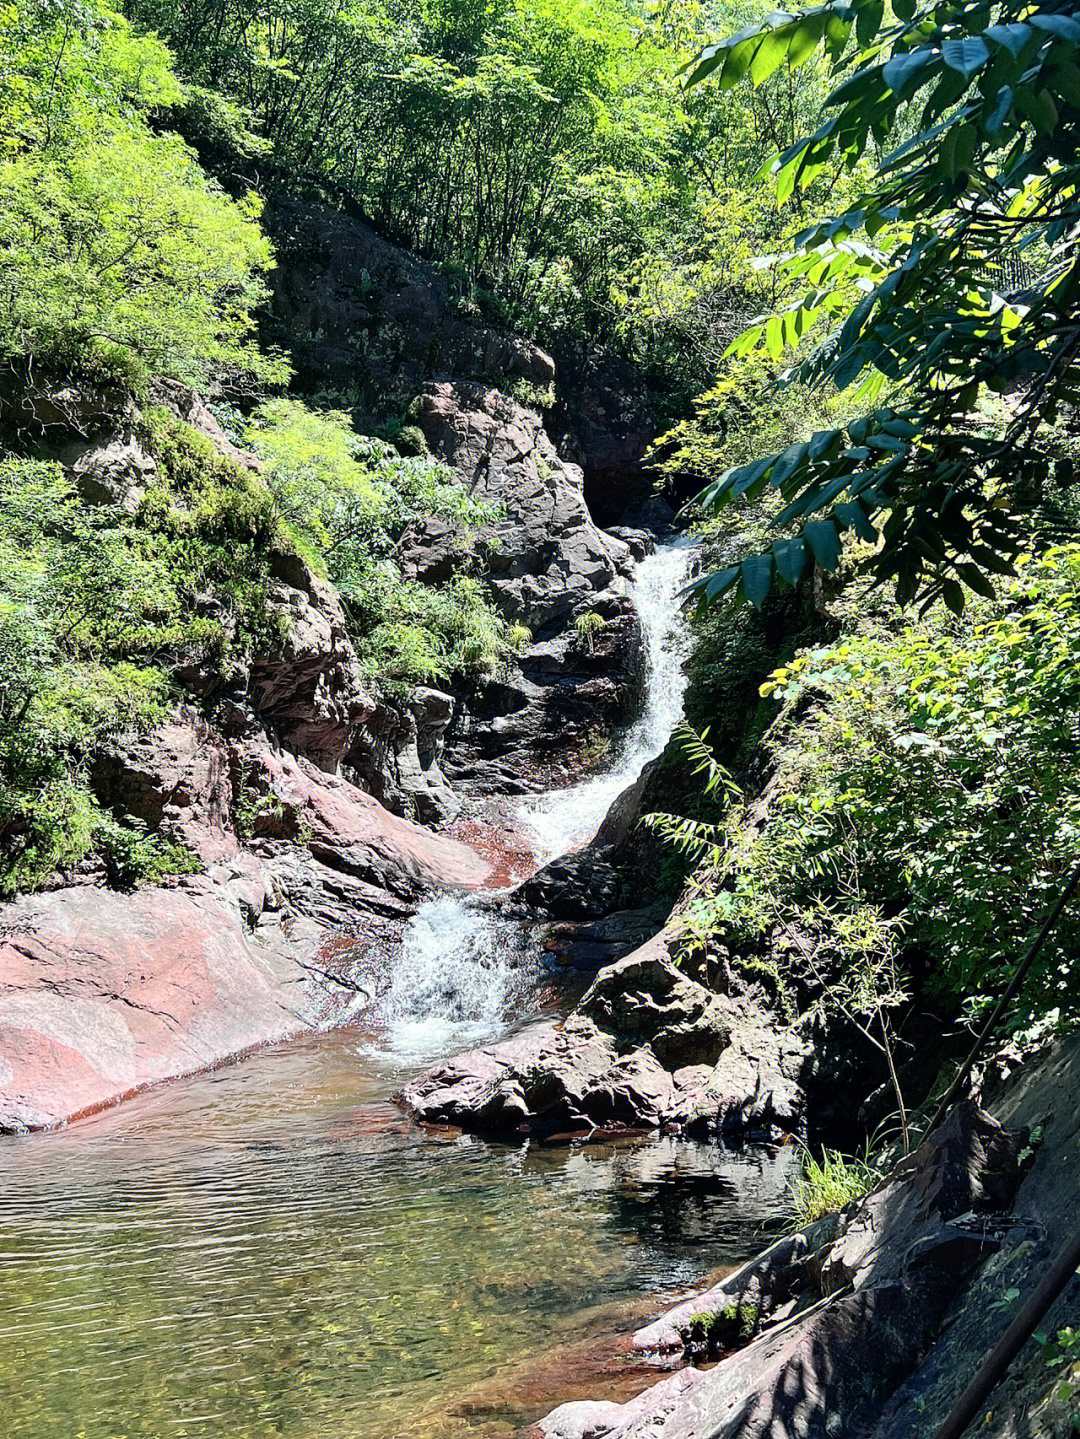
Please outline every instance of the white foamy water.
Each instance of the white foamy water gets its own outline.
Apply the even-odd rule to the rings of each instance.
[[[506,1027],[528,985],[524,960],[525,937],[518,923],[477,907],[461,896],[441,895],[423,903],[405,931],[401,953],[381,1007],[389,1047],[400,1058],[421,1060],[436,1057],[454,1047],[479,1044]]]
[[[687,681],[684,668],[690,649],[689,632],[681,610],[680,597],[687,582],[693,554],[693,541],[680,539],[661,546],[638,564],[631,594],[641,622],[646,655],[645,704],[643,712],[616,744],[610,769],[574,786],[527,799],[517,812],[531,838],[540,866],[583,844],[593,837],[614,800],[639,776],[643,767],[661,754],[682,715]]]
[[[490,1039],[512,1022],[535,978],[535,957],[530,965],[526,932],[520,924],[482,908],[466,896],[442,895],[424,902],[408,926],[390,987],[381,1004],[386,1044],[397,1059],[425,1060]],[[614,800],[664,748],[683,711],[689,638],[679,602],[692,564],[693,542],[681,539],[662,546],[638,564],[631,593],[642,626],[645,655],[645,703],[641,715],[616,742],[608,770],[581,783],[528,799],[518,809],[518,817],[529,834],[540,865],[591,840]]]

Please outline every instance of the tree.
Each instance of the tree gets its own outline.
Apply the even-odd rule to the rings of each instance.
[[[158,108],[176,103],[183,93],[159,40],[135,35],[125,21],[103,6],[67,0],[48,6],[23,3],[0,7],[4,38],[0,69],[0,354],[20,366],[36,364],[140,387],[155,373],[194,383],[284,379],[288,370],[279,358],[261,353],[253,340],[254,310],[267,293],[262,274],[271,266],[271,250],[257,223],[258,202],[234,203],[200,170],[191,151],[174,135],[153,133],[149,121]]]
[[[791,299],[783,308],[755,322],[728,351],[737,359],[762,348],[774,359],[802,347],[780,382],[850,388],[857,417],[728,470],[702,490],[700,502],[713,512],[742,494],[755,499],[771,486],[785,501],[773,523],[799,528],[760,553],[701,578],[697,591],[706,604],[733,590],[759,605],[778,581],[796,585],[812,563],[835,570],[846,531],[874,547],[866,563],[879,579],[894,581],[900,600],[942,598],[958,612],[966,592],[992,593],[990,574],[1008,574],[1023,542],[1022,496],[1040,485],[1055,463],[1044,432],[1062,409],[1080,403],[1080,282],[1078,182],[1080,178],[1080,22],[1071,3],[916,3],[912,0],[832,0],[794,15],[779,13],[703,50],[689,79],[693,85],[711,76],[726,90],[748,77],[759,86],[784,65],[794,68],[823,51],[835,81],[820,125],[775,156],[767,175],[781,205],[820,177],[844,170],[866,176],[855,204],[803,229],[775,265]],[[1000,424],[979,423],[975,408],[986,394],[1002,397]]]

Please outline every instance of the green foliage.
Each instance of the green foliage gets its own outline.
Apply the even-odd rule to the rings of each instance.
[[[1072,1326],[1065,1326],[1058,1330],[1051,1342],[1044,1344],[1044,1356],[1046,1365],[1060,1374],[1053,1396],[1066,1407],[1071,1429],[1075,1432],[1080,1432],[1080,1355],[1080,1332]]]
[[[785,703],[765,743],[771,775],[767,808],[730,804],[705,827],[690,828],[697,864],[686,905],[696,933],[741,955],[774,954],[785,971],[881,1041],[887,1015],[911,987],[902,960],[939,1005],[977,1011],[1005,985],[1017,957],[1049,908],[1075,855],[1080,817],[1075,653],[1080,642],[1080,550],[1070,546],[1022,566],[1022,577],[979,613],[947,623],[938,610],[924,623],[872,623],[834,647],[809,651],[775,673],[765,690]],[[1075,969],[1078,920],[1067,912],[1011,1017],[1016,1028],[1076,1008],[1080,990]]]
[[[155,641],[186,664],[213,665],[218,686],[229,683],[232,669],[244,663],[254,651],[269,649],[282,638],[284,620],[267,604],[274,551],[291,549],[291,536],[280,517],[267,482],[222,454],[206,436],[160,407],[146,412],[141,423],[145,442],[158,463],[158,471],[130,525],[132,546],[153,554],[171,589],[159,610]]]
[[[453,675],[487,675],[526,640],[498,616],[465,558],[451,580],[433,585],[404,578],[393,556],[394,547],[410,525],[433,515],[453,521],[464,537],[497,517],[497,508],[472,496],[452,469],[422,456],[402,456],[388,443],[358,436],[345,412],[310,410],[296,400],[277,399],[262,406],[244,436],[266,464],[267,491],[294,548],[333,580],[342,598],[361,660],[371,677],[399,684],[448,680]]]
[[[800,232],[777,262],[780,309],[760,317],[731,348],[738,357],[762,349],[776,362],[788,347],[799,351],[787,381],[855,390],[863,413],[847,424],[819,429],[712,479],[700,498],[709,509],[772,489],[786,501],[775,523],[799,527],[746,567],[727,567],[700,582],[709,601],[735,588],[757,601],[779,581],[795,583],[812,563],[835,570],[846,531],[876,547],[866,560],[878,578],[894,580],[901,600],[941,598],[958,613],[968,591],[988,596],[994,575],[1009,574],[1024,534],[1009,510],[1051,470],[1042,425],[1080,395],[1080,344],[1072,318],[1080,277],[1076,241],[1077,24],[1070,4],[917,7],[906,3],[888,11],[876,0],[833,0],[791,16],[780,12],[703,51],[691,81],[714,75],[727,90],[747,75],[760,86],[783,65],[798,66],[820,51],[836,82],[817,127],[781,150],[769,173],[781,204],[842,166],[861,179],[853,202]],[[971,422],[979,399],[986,392],[1008,395],[1008,414],[995,430]],[[815,328],[833,331],[812,350],[807,339]]]
[[[606,619],[598,612],[589,610],[581,613],[575,617],[574,623],[575,639],[578,646],[587,653],[593,653],[598,636],[606,629]]]
[[[169,690],[164,672],[142,658],[153,642],[156,618],[176,601],[160,562],[132,541],[130,522],[113,509],[83,507],[58,466],[0,458],[0,895],[41,884],[58,869],[72,867],[96,849],[106,858],[117,880],[189,864],[187,856],[122,826],[101,810],[86,784],[85,761],[110,738],[125,730],[145,728],[164,716]]]
[[[702,42],[710,13],[699,3],[649,9],[621,0],[502,0],[479,7],[471,1],[275,0],[255,11],[216,0],[128,0],[129,13],[168,37],[181,71],[203,95],[219,92],[242,102],[244,114],[210,120],[219,150],[235,128],[241,155],[249,148],[247,114],[270,143],[279,178],[295,190],[299,179],[355,206],[383,232],[441,263],[459,314],[551,335],[603,336],[621,347],[660,388],[688,395],[704,383],[725,346],[760,307],[738,264],[772,243],[778,218],[745,184],[773,148],[789,143],[820,104],[822,67],[812,61],[747,104],[703,89],[687,93],[680,77],[686,54]],[[209,125],[187,105],[184,124],[202,139]],[[546,404],[547,394],[521,391],[528,403]],[[752,13],[765,13],[764,0],[750,0]]]
[[[213,376],[222,384],[285,378],[283,362],[261,354],[251,338],[253,310],[266,293],[261,274],[271,265],[270,249],[257,224],[259,205],[253,197],[235,204],[202,173],[189,149],[174,136],[150,128],[154,113],[183,95],[160,41],[136,34],[106,6],[69,0],[48,6],[21,0],[0,7],[4,44],[0,72],[0,352],[10,361],[42,365],[141,388],[155,372],[198,384]]]
[[[802,1174],[794,1185],[792,1194],[795,1228],[800,1229],[840,1210],[872,1189],[881,1176],[866,1154],[862,1157],[846,1155],[835,1149],[824,1148],[819,1155],[805,1147],[802,1154]]]

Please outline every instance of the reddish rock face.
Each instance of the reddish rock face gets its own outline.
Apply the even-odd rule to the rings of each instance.
[[[129,895],[82,885],[25,898],[5,908],[0,953],[0,1131],[47,1127],[118,1100],[154,1082],[206,1068],[253,1047],[330,1020],[343,1002],[295,961],[252,943],[246,936],[239,905],[227,889],[204,877],[179,888],[150,887]]]
[[[151,734],[129,738],[97,758],[91,771],[95,789],[105,802],[117,806],[192,849],[205,864],[233,857],[239,848],[231,828],[232,788],[228,750],[223,739],[192,707],[182,706]]]
[[[425,829],[389,812],[373,797],[344,780],[323,773],[307,761],[261,748],[247,754],[245,762],[251,781],[271,802],[255,820],[256,835],[291,838],[303,835],[307,847],[317,859],[335,869],[367,879],[398,893],[417,894],[426,887],[475,889],[490,882],[494,867],[464,843]]]
[[[466,845],[393,816],[371,796],[304,761],[254,745],[244,752],[242,772],[265,804],[256,807],[254,853],[243,851],[232,828],[232,784],[227,750],[220,737],[193,714],[181,713],[154,734],[118,750],[100,781],[121,785],[134,811],[150,825],[188,843],[212,868],[203,876],[126,893],[80,884],[21,899],[0,909],[0,1131],[47,1127],[110,1104],[147,1085],[213,1066],[252,1048],[335,1020],[358,1002],[356,985],[336,980],[327,942],[344,931],[375,925],[387,940],[425,891],[435,888],[473,889],[487,882],[493,867]]]

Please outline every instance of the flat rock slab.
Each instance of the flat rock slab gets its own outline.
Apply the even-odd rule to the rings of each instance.
[[[202,854],[227,856],[201,875],[128,893],[86,883],[25,897],[0,908],[0,1131],[49,1127],[112,1103],[148,1085],[214,1066],[254,1047],[333,1022],[359,999],[354,985],[335,976],[335,943],[348,955],[358,931],[386,936],[434,889],[476,889],[492,875],[492,865],[460,841],[433,833],[388,812],[373,796],[297,757],[257,745],[245,754],[244,771],[263,798],[252,839],[258,853],[241,850],[226,822],[229,807],[216,799],[219,784],[200,781],[226,769],[209,743],[182,750],[206,761],[186,789],[166,784],[176,737],[196,733],[173,723],[155,749],[148,739],[140,756],[147,807],[167,792],[178,835],[205,840]]]
[[[329,1020],[340,1000],[296,962],[249,941],[237,902],[206,879],[179,888],[148,887],[131,895],[80,885],[23,899],[5,908],[0,946],[0,1130],[18,1131],[47,1127],[110,1104],[150,1084],[209,1067],[227,1058]]]

